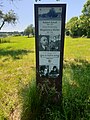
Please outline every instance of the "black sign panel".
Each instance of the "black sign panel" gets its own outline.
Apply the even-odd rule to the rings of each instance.
[[[36,49],[36,77],[37,83],[41,83],[43,81],[47,80],[55,83],[55,87],[56,87],[58,91],[61,91],[62,83],[62,74],[63,62],[63,58],[64,40],[64,36],[65,24],[65,20],[66,4],[35,4],[35,31]]]

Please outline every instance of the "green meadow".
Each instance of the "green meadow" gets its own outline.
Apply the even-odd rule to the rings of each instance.
[[[0,120],[90,120],[90,39],[84,38],[74,38],[66,37],[65,40],[64,52],[63,79],[63,86],[62,88],[63,92],[63,98],[61,108],[59,110],[60,106],[53,105],[49,107],[48,105],[43,103],[36,90],[35,83],[35,38],[28,38],[25,36],[21,36],[19,37],[11,37],[1,38],[0,41]]]

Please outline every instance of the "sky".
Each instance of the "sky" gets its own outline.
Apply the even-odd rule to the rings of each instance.
[[[50,3],[57,4],[55,3],[60,4],[64,3],[67,4],[66,13],[66,22],[71,18],[75,16],[77,16],[81,15],[81,12],[83,8],[84,3],[85,5],[86,0],[61,0],[57,2],[55,1],[57,0],[41,0],[40,2],[36,2],[33,0],[15,0],[15,2],[13,2],[13,3],[8,0],[7,1],[5,0],[0,7],[1,10],[6,13],[7,12],[12,9],[16,14],[18,18],[17,24],[15,25],[5,24],[1,31],[2,31],[6,32],[5,31],[9,32],[18,31],[20,32],[25,30],[25,29],[28,25],[33,24],[34,26],[34,4],[52,4]]]

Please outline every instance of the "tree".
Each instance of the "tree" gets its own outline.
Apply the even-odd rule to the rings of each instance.
[[[0,30],[1,30],[5,23],[10,23],[8,24],[12,23],[10,24],[15,24],[17,19],[17,17],[13,10],[8,11],[10,12],[4,13],[0,10],[0,23],[1,21],[0,26]],[[2,3],[0,3],[0,7],[1,5],[3,7]],[[13,2],[14,1],[16,0],[9,0]]]
[[[71,35],[73,37],[80,37],[84,35],[85,36],[89,37],[90,39],[90,0],[87,0],[87,1],[84,5],[82,10],[82,14],[78,17],[80,18],[76,17],[73,17],[67,22],[66,27],[66,35]]]
[[[89,37],[90,39],[90,0],[86,0],[88,1],[84,4],[82,11],[82,15],[80,17],[81,23],[83,27],[86,31],[87,37]]]
[[[73,37],[77,37],[78,35],[79,26],[78,28],[79,25],[79,21],[78,17],[73,17],[67,22],[66,27],[66,34],[67,34]]]
[[[32,24],[28,26],[27,27],[24,31],[24,34],[29,36],[28,37],[29,39],[30,33],[33,37],[34,35],[34,28]]]
[[[0,11],[0,18],[1,22],[0,29],[0,31],[6,22],[8,23],[15,24],[17,19],[16,15],[13,10],[10,10],[9,12],[5,14],[1,12],[3,11]]]
[[[82,11],[83,15],[89,16],[90,18],[90,0],[86,0],[88,1],[84,4]]]

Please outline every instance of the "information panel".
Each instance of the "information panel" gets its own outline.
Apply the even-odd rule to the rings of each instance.
[[[36,4],[35,7],[35,31],[36,49],[36,75],[37,81],[39,80],[41,81],[45,79],[46,78],[50,80],[53,80],[58,81],[59,84],[61,80],[62,82],[62,75],[63,59],[63,55],[64,39],[65,21],[65,17],[66,5],[64,4]]]

